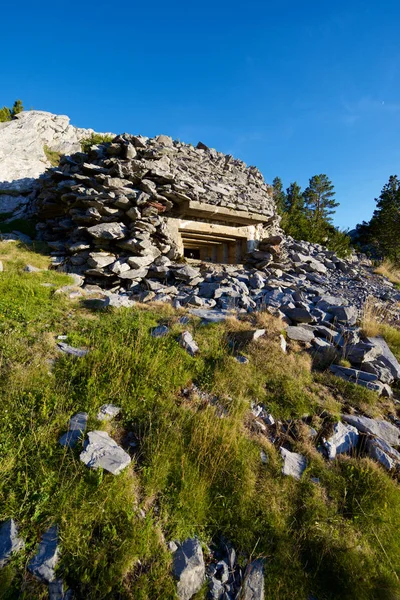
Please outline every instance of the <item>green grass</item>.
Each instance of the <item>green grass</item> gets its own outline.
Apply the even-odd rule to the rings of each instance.
[[[205,544],[223,534],[233,543],[243,564],[248,556],[265,556],[267,598],[274,600],[306,599],[311,592],[320,600],[399,598],[400,541],[400,497],[397,483],[381,467],[362,457],[342,457],[328,464],[305,437],[300,436],[294,447],[307,456],[309,466],[301,482],[282,476],[279,452],[265,437],[250,432],[250,402],[264,402],[277,419],[297,419],[306,413],[319,424],[324,410],[338,416],[345,404],[381,413],[388,408],[375,394],[322,373],[313,373],[309,356],[294,351],[284,356],[279,347],[280,323],[265,315],[255,317],[269,330],[265,339],[247,348],[248,366],[235,362],[226,343],[227,331],[249,326],[234,320],[221,325],[203,326],[195,319],[189,326],[202,352],[192,359],[178,345],[175,338],[184,327],[178,323],[179,315],[165,305],[93,312],[40,284],[49,282],[58,287],[69,282],[69,276],[55,272],[25,273],[22,268],[28,263],[43,268],[49,265],[49,256],[22,245],[2,243],[0,254],[5,270],[0,275],[0,388],[2,417],[0,421],[0,521],[14,516],[28,545],[0,573],[0,599],[47,599],[46,587],[34,581],[24,569],[43,530],[53,523],[59,524],[62,555],[58,571],[79,599],[166,600],[175,598],[175,584],[171,575],[171,560],[165,541],[198,535]],[[89,412],[89,429],[104,427],[119,443],[131,431],[138,443],[131,466],[118,476],[88,469],[79,461],[80,445],[72,451],[57,444],[72,415],[80,410]],[[181,389],[192,382],[217,395],[226,415],[221,419],[218,407],[182,397]],[[54,336],[65,334],[69,343],[90,348],[89,355],[79,360],[57,353]],[[107,426],[95,421],[99,406],[107,401],[122,406],[121,415]],[[171,333],[161,340],[150,337],[151,328],[162,321],[171,325]],[[270,460],[265,466],[259,459],[262,447]],[[388,343],[396,347],[400,338],[393,333]],[[311,482],[309,477],[319,477],[319,485]],[[52,370],[47,361],[56,359]]]
[[[57,167],[59,165],[61,158],[62,154],[59,152],[51,150],[47,145],[44,145],[43,149],[47,159],[53,167]]]
[[[92,146],[100,144],[104,144],[112,142],[114,136],[103,134],[98,134],[94,133],[89,137],[81,140],[81,144],[82,152],[88,153]]]

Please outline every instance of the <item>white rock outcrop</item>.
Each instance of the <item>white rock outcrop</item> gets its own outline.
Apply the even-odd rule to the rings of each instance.
[[[81,129],[70,125],[68,117],[47,112],[34,110],[21,112],[11,121],[0,124],[0,214],[13,212],[24,207],[29,200],[29,196],[32,191],[35,180],[51,165],[44,151],[44,145],[51,150],[67,155],[81,150],[80,141],[95,132],[91,129]]]

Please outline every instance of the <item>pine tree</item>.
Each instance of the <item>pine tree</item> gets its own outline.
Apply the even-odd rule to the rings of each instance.
[[[20,99],[18,99],[14,102],[11,113],[12,117],[15,117],[17,114],[21,113],[24,109],[22,102]]]
[[[282,180],[278,177],[275,177],[272,183],[273,191],[273,199],[274,199],[278,214],[282,216],[284,213],[285,209],[286,197],[283,188]]]
[[[335,193],[333,184],[324,173],[319,175],[314,175],[309,181],[309,185],[304,192],[306,210],[308,211],[311,226],[312,236],[316,242],[323,237],[328,224],[332,223],[331,217],[334,213],[336,208],[339,204],[334,200]]]
[[[282,227],[286,233],[297,239],[307,239],[308,235],[308,225],[304,202],[304,198],[300,187],[297,182],[293,182],[289,186],[286,191],[285,211],[282,221]]]
[[[396,176],[390,176],[388,183],[384,186],[378,199],[376,199],[377,206],[368,227],[370,241],[376,245],[382,255],[391,259],[397,263],[400,262],[400,179]]]
[[[9,108],[4,106],[4,107],[0,109],[0,122],[6,122],[11,120],[12,118],[11,112]]]

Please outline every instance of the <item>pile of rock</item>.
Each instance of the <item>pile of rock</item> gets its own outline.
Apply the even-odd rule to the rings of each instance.
[[[174,237],[169,230],[168,217],[180,213],[180,205],[195,201],[218,207],[266,216],[271,228],[279,222],[270,187],[265,182],[257,169],[200,144],[195,148],[162,135],[152,139],[125,134],[115,138],[112,143],[92,147],[89,155],[81,153],[62,158],[59,168],[50,170],[41,181],[42,188],[38,200],[39,216],[43,221],[39,226],[39,237],[48,242],[56,254],[64,258],[64,265],[68,270],[84,274],[87,280],[109,288],[118,285],[128,289],[148,276],[162,281],[173,275],[177,281],[195,285],[199,275],[170,262],[180,257]]]
[[[69,124],[68,116],[55,115],[42,111],[25,111],[18,114],[12,121],[0,123],[0,213],[10,213],[20,209],[24,209],[36,194],[37,179],[51,164],[45,151],[45,147],[54,152],[65,154],[70,154],[81,150],[81,140],[88,137],[95,132],[90,129],[80,129]]]

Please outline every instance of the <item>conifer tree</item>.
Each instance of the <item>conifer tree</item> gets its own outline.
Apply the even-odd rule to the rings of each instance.
[[[376,245],[382,255],[391,259],[398,263],[400,262],[400,179],[396,176],[390,176],[388,183],[384,185],[380,195],[376,201],[377,205],[368,227],[368,236],[371,242]]]
[[[18,114],[24,110],[24,108],[21,100],[19,99],[18,99],[14,102],[11,113],[12,117],[14,117]]]
[[[273,198],[275,202],[278,214],[282,216],[284,213],[285,209],[286,197],[283,188],[282,180],[278,177],[275,177],[272,183],[273,191]]]
[[[6,122],[11,120],[12,118],[11,112],[9,108],[4,106],[4,107],[0,109],[0,122]]]
[[[282,220],[282,226],[286,233],[287,233],[296,239],[307,239],[308,233],[308,227],[307,218],[305,210],[304,198],[300,187],[296,182],[292,182],[286,190],[286,199],[284,216]]]
[[[334,213],[336,207],[340,204],[335,201],[335,193],[333,185],[325,173],[319,175],[314,175],[309,181],[309,185],[304,192],[306,210],[308,211],[313,238],[316,241],[323,236],[328,224],[332,221],[331,217]]]

